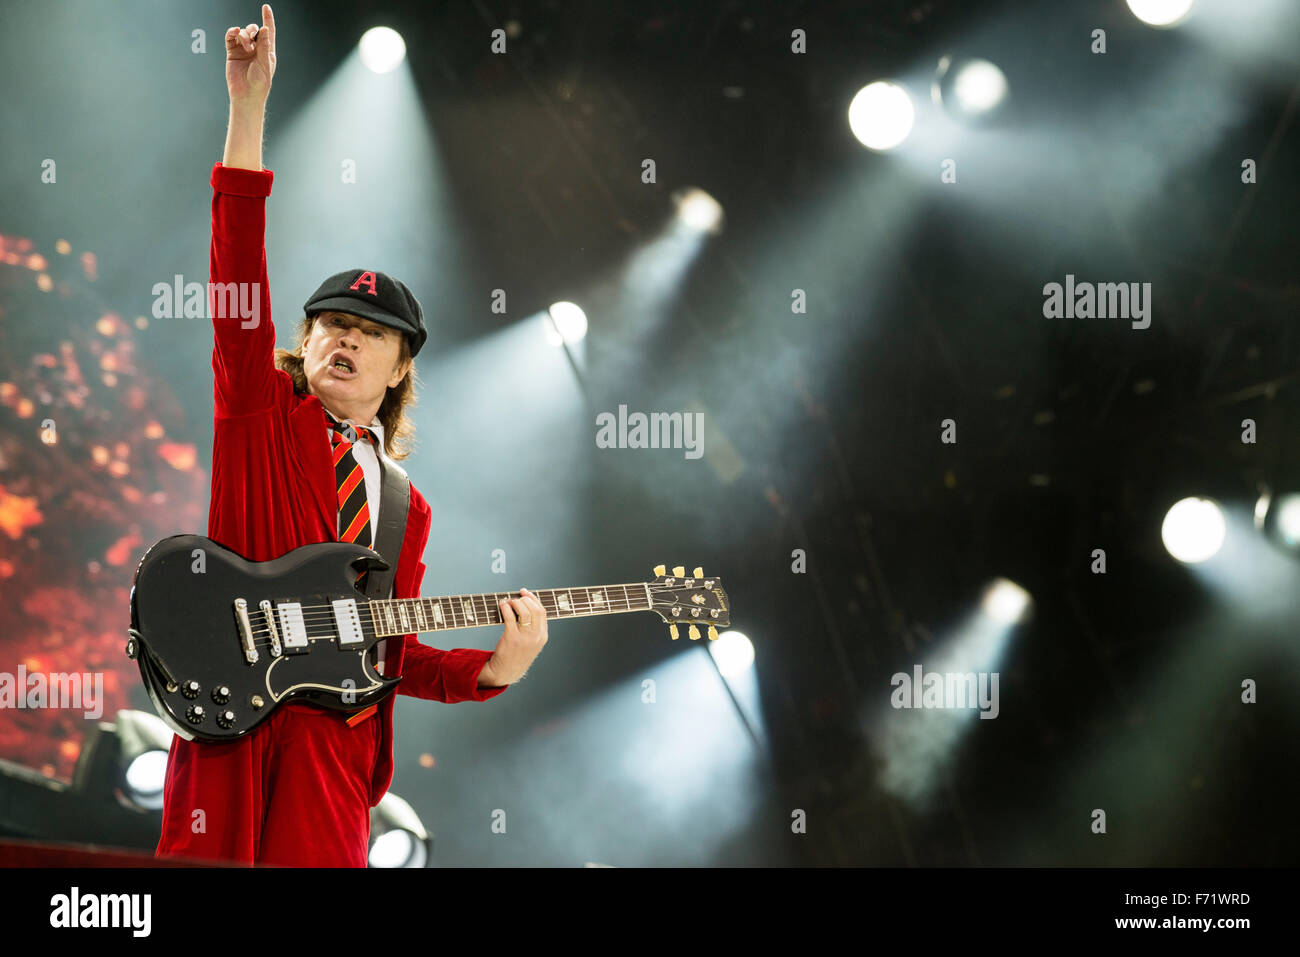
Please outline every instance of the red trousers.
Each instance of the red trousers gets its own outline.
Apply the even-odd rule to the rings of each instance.
[[[285,703],[255,730],[233,742],[209,743],[173,738],[165,786],[166,813],[156,856],[178,856],[251,864],[298,866],[366,867],[369,841],[370,784],[380,745],[380,718],[378,713],[350,728],[341,714],[295,703]]]

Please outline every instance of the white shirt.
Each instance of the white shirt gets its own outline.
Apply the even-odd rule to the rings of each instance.
[[[370,442],[360,439],[352,445],[352,454],[362,469],[370,518],[372,549],[377,539],[377,522],[379,514],[381,487],[381,479],[380,468],[375,448]],[[377,644],[378,659],[377,670],[380,675],[384,675],[384,664],[387,638]],[[366,428],[374,433],[376,441],[383,442],[383,427],[376,416]],[[356,427],[357,423],[350,418],[339,420],[341,424]],[[334,431],[327,422],[327,428],[332,448]],[[390,587],[389,598],[393,594]],[[337,535],[343,530],[339,527]]]

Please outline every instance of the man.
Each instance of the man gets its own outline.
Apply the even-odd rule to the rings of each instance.
[[[379,462],[404,457],[402,442],[412,429],[403,412],[413,396],[412,361],[427,338],[419,303],[405,285],[377,270],[355,269],[333,275],[308,299],[299,348],[275,353],[264,245],[265,205],[274,174],[261,166],[262,125],[275,63],[275,25],[270,5],[262,5],[263,25],[228,30],[226,37],[230,122],[223,160],[213,167],[211,282],[248,284],[259,298],[256,321],[214,314],[214,447],[208,536],[252,561],[267,561],[303,545],[340,539],[374,545],[381,494]],[[162,834],[156,854],[231,861],[302,866],[366,866],[370,811],[391,784],[393,695],[377,706],[350,716],[293,702],[282,705],[252,733],[226,743],[173,740],[165,784]],[[377,668],[386,676],[401,675],[398,693],[445,702],[489,700],[522,676],[547,641],[546,611],[526,588],[518,598],[500,603],[505,630],[494,650],[430,648],[409,634],[380,643]],[[426,567],[421,560],[432,520],[427,502],[411,485],[408,516],[391,593],[398,598],[417,597]]]

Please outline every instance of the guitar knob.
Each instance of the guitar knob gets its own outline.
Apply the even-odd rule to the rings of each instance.
[[[180,691],[187,699],[193,699],[197,697],[201,689],[201,687],[197,681],[193,680],[189,680],[182,683]]]
[[[698,579],[703,577],[702,567],[698,566],[693,569],[693,576]]]
[[[211,693],[212,700],[217,704],[222,705],[229,702],[231,694],[230,689],[226,686],[218,686],[213,689]]]
[[[666,571],[666,566],[661,564],[654,567],[653,574],[657,577],[661,577],[665,575]]]
[[[674,577],[680,578],[684,577],[685,573],[684,566],[674,566],[673,571]]]
[[[691,640],[698,640],[700,636],[698,629],[693,623],[689,628],[688,633]]]
[[[678,626],[675,624],[670,624],[670,635],[673,641],[680,639],[679,638]]]
[[[226,710],[218,713],[216,720],[218,725],[224,729],[228,729],[233,726],[235,718],[234,712],[230,710]]]
[[[202,723],[205,715],[204,707],[198,705],[193,705],[187,710],[186,717],[189,722],[196,725]]]
[[[708,632],[707,632],[709,640],[718,640],[718,633],[715,626],[709,624],[708,628]]]
[[[254,710],[259,710],[263,707],[264,703],[262,696],[256,694],[251,696],[250,703]]]

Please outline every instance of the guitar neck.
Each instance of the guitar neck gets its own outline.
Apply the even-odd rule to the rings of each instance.
[[[380,637],[505,624],[498,602],[519,597],[517,593],[481,593],[476,594],[400,599],[371,599],[368,604],[376,636]],[[534,593],[545,609],[547,619],[573,618],[651,610],[650,590],[645,582],[541,590]]]

